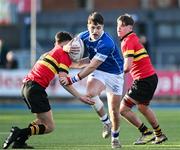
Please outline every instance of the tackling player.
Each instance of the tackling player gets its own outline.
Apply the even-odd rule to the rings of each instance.
[[[79,36],[83,41],[86,49],[89,54],[89,58],[88,59],[90,63],[82,70],[75,76],[71,78],[60,78],[62,84],[72,84],[88,76],[87,85],[87,95],[93,98],[95,102],[94,108],[99,116],[103,124],[103,131],[102,135],[104,139],[111,135],[111,142],[112,148],[117,148],[121,147],[119,140],[119,108],[123,87],[123,81],[124,83],[123,74],[123,61],[120,55],[120,52],[115,43],[111,37],[108,33],[104,32],[104,20],[101,14],[97,12],[94,12],[88,16],[88,22],[87,26],[88,30],[79,34]],[[110,121],[108,116],[105,112],[103,103],[99,97],[104,89],[106,90],[108,106],[110,117]],[[71,51],[72,48],[69,44],[69,48],[63,50]],[[111,121],[112,123],[112,130],[111,127]]]
[[[146,50],[139,41],[139,39],[133,31],[134,21],[130,15],[126,14],[121,16],[117,20],[117,33],[121,40],[121,48],[124,58],[124,73],[130,72],[133,79],[133,83],[131,87],[124,97],[121,103],[120,108],[120,114],[125,118],[131,123],[138,128],[142,135],[134,144],[145,144],[153,140],[153,144],[158,144],[162,142],[167,140],[167,138],[162,132],[156,117],[154,113],[149,106],[149,102],[150,103],[157,86],[158,78],[155,71],[148,54]],[[138,109],[145,117],[151,125],[154,131],[154,135],[147,127],[131,110],[134,105],[136,105]]]
[[[31,112],[35,114],[36,120],[30,123],[28,127],[21,129],[17,127],[12,127],[10,134],[3,144],[3,149],[9,148],[10,144],[14,142],[12,148],[34,148],[30,146],[25,143],[28,138],[33,135],[37,135],[51,133],[54,129],[54,124],[52,112],[47,95],[45,90],[48,86],[50,82],[55,76],[57,73],[59,77],[66,77],[69,71],[69,68],[71,64],[73,59],[62,49],[64,45],[68,43],[72,38],[70,34],[66,32],[58,32],[55,37],[55,47],[50,51],[41,56],[41,57],[36,63],[32,69],[28,74],[23,80],[22,95],[29,109],[31,109]],[[88,97],[83,96],[74,89],[72,85],[62,86],[73,95],[83,102],[91,105],[95,103]]]

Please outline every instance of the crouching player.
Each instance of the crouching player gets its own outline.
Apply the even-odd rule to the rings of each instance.
[[[9,135],[5,141],[3,145],[3,149],[7,148],[14,142],[12,148],[33,148],[25,143],[28,138],[33,135],[47,134],[53,131],[55,126],[54,123],[52,113],[47,94],[45,90],[48,86],[50,82],[55,76],[56,73],[61,77],[66,77],[68,73],[69,68],[73,60],[68,53],[64,52],[62,48],[66,44],[72,39],[71,35],[66,32],[58,32],[55,37],[55,47],[50,51],[41,56],[41,57],[36,63],[32,69],[24,79],[23,81],[22,94],[24,100],[31,111],[36,116],[36,120],[30,123],[28,127],[21,129],[17,127],[12,127]],[[63,87],[81,101],[87,104],[93,105],[95,103],[88,97],[84,96],[80,94],[74,89],[72,85],[63,86]]]

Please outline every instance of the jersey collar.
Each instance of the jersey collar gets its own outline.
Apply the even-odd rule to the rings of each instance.
[[[132,33],[134,32],[132,31],[123,36],[120,40],[121,41],[125,38]]]

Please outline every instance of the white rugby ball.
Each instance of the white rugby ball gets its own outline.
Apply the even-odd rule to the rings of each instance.
[[[71,45],[71,47],[76,47],[77,50],[76,53],[71,52],[73,53],[70,52],[69,54],[72,60],[76,62],[78,61],[83,57],[84,53],[84,44],[82,40],[78,37],[75,37],[72,42]]]

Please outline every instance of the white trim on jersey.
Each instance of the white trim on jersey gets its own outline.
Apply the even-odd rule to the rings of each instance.
[[[100,53],[96,53],[96,56],[95,54],[94,58],[99,60],[103,62],[105,61],[108,56],[106,55],[104,55]]]

